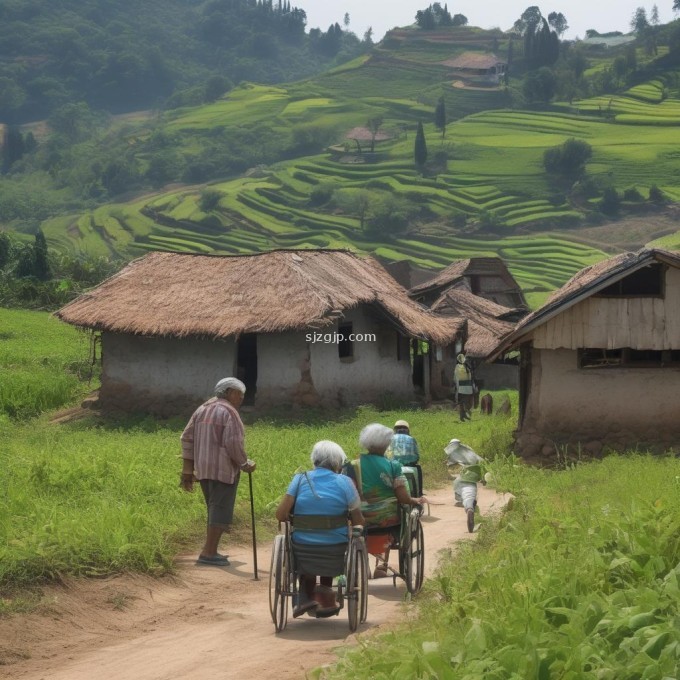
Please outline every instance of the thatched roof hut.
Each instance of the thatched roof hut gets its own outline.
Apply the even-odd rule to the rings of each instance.
[[[283,402],[307,406],[330,406],[375,401],[387,393],[412,400],[414,383],[421,385],[425,398],[429,393],[427,371],[417,383],[411,360],[410,339],[422,358],[421,339],[443,346],[463,339],[466,323],[464,319],[442,317],[410,299],[407,293],[374,258],[361,257],[347,250],[278,250],[254,255],[212,256],[154,252],[130,263],[125,269],[56,312],[67,323],[101,332],[103,358],[101,400],[119,408],[173,413],[205,396],[216,379],[230,373],[241,377],[247,386],[247,397],[257,394],[255,405],[266,407]]]

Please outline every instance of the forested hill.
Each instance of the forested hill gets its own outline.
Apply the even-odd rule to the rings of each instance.
[[[268,83],[296,80],[358,55],[365,47],[357,37],[335,24],[326,30],[306,30],[306,13],[288,0],[102,0],[3,0],[0,4],[0,123],[22,123],[47,117],[67,102],[85,101],[91,108],[117,113],[163,105],[173,95],[170,105],[197,103],[219,97],[233,83],[245,80]]]

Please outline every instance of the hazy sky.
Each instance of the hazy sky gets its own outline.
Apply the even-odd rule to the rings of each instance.
[[[585,30],[593,28],[601,33],[617,30],[628,33],[630,20],[637,7],[644,6],[649,16],[655,3],[636,0],[552,0],[548,5],[532,0],[454,0],[447,2],[450,14],[461,13],[468,18],[469,24],[486,28],[499,27],[504,30],[509,28],[529,5],[537,4],[545,17],[552,11],[563,12],[570,26],[565,38],[585,37]],[[345,12],[350,14],[350,29],[361,37],[368,26],[373,28],[375,41],[381,39],[386,31],[395,26],[407,26],[414,22],[416,11],[430,5],[433,0],[292,0],[291,4],[306,10],[308,19],[308,28],[319,27],[326,31],[328,26],[336,21],[342,25]],[[673,0],[657,2],[661,22],[665,23],[675,18],[672,8]]]

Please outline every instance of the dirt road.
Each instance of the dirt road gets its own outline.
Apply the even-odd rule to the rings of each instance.
[[[74,581],[72,585],[47,588],[43,612],[0,620],[0,677],[16,680],[183,680],[249,678],[285,680],[304,677],[308,670],[335,660],[334,649],[355,639],[349,635],[346,612],[327,620],[289,619],[287,630],[277,635],[271,622],[268,606],[269,544],[259,547],[260,581],[253,581],[251,546],[227,546],[232,566],[224,568],[197,566],[194,555],[179,557],[177,577],[157,579],[136,576]],[[435,569],[439,552],[458,540],[469,540],[463,510],[454,506],[450,487],[431,494],[431,516],[424,516],[426,575]],[[401,617],[405,587],[400,580],[395,588],[391,579],[369,580],[368,621],[357,631],[361,636]],[[479,501],[482,515],[500,510],[507,498],[481,487]]]

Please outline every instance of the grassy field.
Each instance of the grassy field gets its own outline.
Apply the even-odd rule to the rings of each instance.
[[[9,417],[20,419],[37,415],[46,410],[58,408],[69,403],[96,386],[97,370],[90,365],[90,337],[85,333],[81,332],[42,312],[0,309],[0,422]],[[95,379],[92,387],[86,382],[90,377]]]
[[[498,460],[492,470],[499,486],[516,494],[515,506],[491,527],[487,521],[476,542],[464,545],[428,584],[409,623],[346,651],[337,668],[318,670],[316,678],[454,678],[462,680],[521,678],[570,678],[606,680],[661,679],[677,677],[680,655],[680,460],[671,457],[657,458],[631,454],[551,472],[515,465],[511,459]]]

